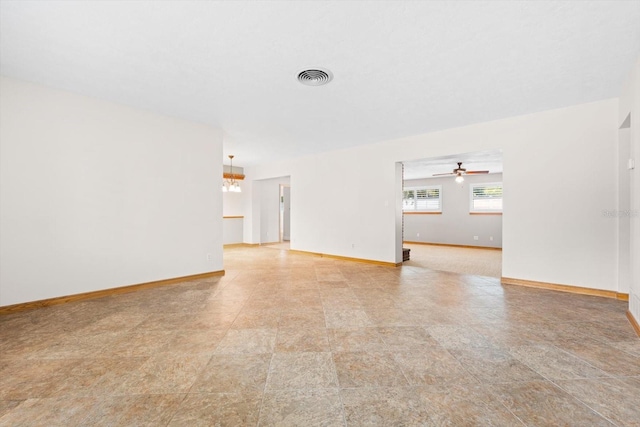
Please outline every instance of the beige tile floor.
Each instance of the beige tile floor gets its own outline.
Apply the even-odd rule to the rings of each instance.
[[[303,255],[269,248],[233,248],[225,251],[226,276],[25,312],[0,317],[0,426],[272,426],[348,426],[371,425],[402,426],[640,426],[640,342],[625,316],[626,302],[527,288],[500,285],[497,279],[440,272],[414,267],[391,268]]]
[[[283,241],[281,242],[266,244],[261,245],[264,247],[278,249],[282,249],[289,250],[290,248],[290,241]]]

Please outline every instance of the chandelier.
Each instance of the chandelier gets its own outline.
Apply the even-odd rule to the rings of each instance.
[[[229,173],[230,178],[224,179],[222,187],[222,192],[241,192],[240,186],[233,173],[233,166],[232,162],[233,162],[234,155],[229,155],[230,163],[230,175]]]

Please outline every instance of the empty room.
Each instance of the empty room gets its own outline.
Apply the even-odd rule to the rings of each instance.
[[[489,426],[638,426],[640,407],[640,1],[141,1],[0,0],[0,426]],[[425,249],[476,250],[471,258],[435,256]]]

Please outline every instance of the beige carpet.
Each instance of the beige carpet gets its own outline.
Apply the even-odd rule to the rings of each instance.
[[[402,247],[411,249],[410,256],[410,261],[405,262],[404,265],[422,267],[434,270],[454,272],[462,274],[467,274],[494,277],[501,277],[502,265],[502,250],[467,248],[431,245],[411,244],[405,243]]]

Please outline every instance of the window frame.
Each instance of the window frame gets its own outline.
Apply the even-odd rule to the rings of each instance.
[[[403,213],[442,213],[443,200],[442,191],[442,185],[421,185],[423,186],[405,187],[403,189],[403,198],[402,196],[403,205],[402,209]],[[414,191],[414,201],[418,201],[417,200],[416,192],[420,190],[433,190],[438,189],[438,208],[434,208],[420,209],[417,208],[417,203],[414,204],[414,208],[406,209],[404,201],[408,199],[405,198],[405,191]]]
[[[503,214],[504,204],[503,184],[502,180],[497,182],[473,183],[469,184],[469,213],[472,214]],[[474,209],[474,189],[478,187],[490,187],[492,186],[499,186],[502,190],[502,194],[500,198],[501,202],[501,209]]]

